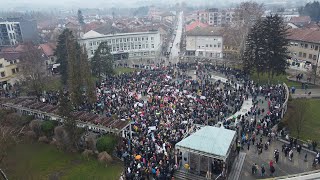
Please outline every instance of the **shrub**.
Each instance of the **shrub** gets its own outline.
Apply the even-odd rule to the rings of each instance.
[[[96,145],[98,151],[101,152],[105,151],[110,154],[111,154],[117,142],[116,138],[113,136],[105,136],[101,137],[97,140]]]
[[[43,133],[47,136],[49,136],[53,135],[54,129],[56,125],[57,124],[53,121],[44,121],[41,125],[41,129]]]

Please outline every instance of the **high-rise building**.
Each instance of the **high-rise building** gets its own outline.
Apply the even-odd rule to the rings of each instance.
[[[9,18],[5,20],[0,20],[0,46],[12,46],[16,45],[20,43],[31,41],[35,43],[39,43],[39,38],[37,29],[37,25],[36,21],[32,20],[27,20],[20,18]]]

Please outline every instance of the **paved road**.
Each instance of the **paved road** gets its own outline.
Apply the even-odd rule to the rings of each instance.
[[[178,60],[180,49],[180,44],[182,35],[183,21],[183,12],[180,12],[178,19],[177,27],[179,27],[176,30],[176,35],[174,41],[172,45],[171,52],[169,59],[169,62],[173,63],[171,64],[175,64],[177,63],[179,59]],[[177,45],[178,42],[178,47]],[[169,47],[170,49],[170,46]]]
[[[240,179],[252,180],[254,179],[261,178],[260,173],[262,171],[259,171],[259,174],[253,175],[251,173],[251,168],[253,163],[257,163],[260,169],[262,163],[266,168],[266,176],[263,178],[270,178],[269,164],[270,160],[274,160],[273,153],[276,148],[280,150],[280,155],[278,164],[275,164],[275,176],[287,176],[287,175],[300,173],[308,171],[315,170],[312,166],[312,162],[314,155],[303,150],[302,150],[301,154],[298,154],[297,151],[294,151],[293,161],[291,161],[286,157],[284,155],[281,151],[282,143],[279,141],[273,141],[270,146],[268,150],[263,150],[263,153],[259,155],[258,154],[255,147],[251,146],[249,152],[246,148],[242,151],[248,154],[247,155],[243,167],[241,174]],[[308,156],[308,160],[306,163],[304,160],[304,156],[307,152]]]

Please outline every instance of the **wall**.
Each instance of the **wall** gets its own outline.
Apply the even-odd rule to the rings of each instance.
[[[221,36],[187,36],[186,39],[186,51],[196,51],[195,56],[199,56],[212,57],[222,58],[223,56],[223,40]]]
[[[294,59],[306,61],[308,61],[315,65],[317,64],[318,54],[320,50],[320,42],[319,44],[306,42],[299,41],[295,41],[291,40],[290,42],[290,46],[288,46],[288,50],[290,51],[290,56]],[[301,57],[299,56],[299,52],[301,52],[302,53]],[[311,53],[312,57],[310,60],[309,56]],[[305,53],[306,55],[307,56],[303,57],[303,53]],[[306,48],[305,49],[305,45],[306,43],[308,47]],[[314,49],[318,48],[317,49],[317,50]],[[311,48],[312,47],[314,48]]]
[[[15,72],[16,71],[18,67],[17,66],[18,60],[15,60],[15,64],[13,60],[11,65],[10,63],[11,62],[4,59],[5,58],[0,58],[0,84],[4,83],[2,82],[6,82],[12,84],[13,84],[18,80],[17,77],[17,72],[15,73],[14,74],[12,70],[13,68]],[[4,71],[5,75],[3,78],[1,75]],[[2,63],[2,68],[1,66]]]

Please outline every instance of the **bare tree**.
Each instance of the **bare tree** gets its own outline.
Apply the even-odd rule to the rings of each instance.
[[[19,64],[22,73],[21,74],[30,86],[30,90],[34,91],[37,96],[40,96],[44,87],[45,68],[43,58],[42,60],[42,55],[40,50],[36,48],[33,44],[28,42],[29,43],[25,43],[24,48],[24,52],[21,57],[20,60]]]
[[[233,20],[233,22],[227,26],[225,32],[223,36],[224,36],[225,46],[228,46],[229,49],[226,49],[229,55],[230,60],[232,61],[239,60],[239,59],[243,52],[245,47],[246,38],[251,28],[258,19],[260,19],[264,12],[264,5],[252,1],[248,1],[242,3],[236,8],[235,13]]]

